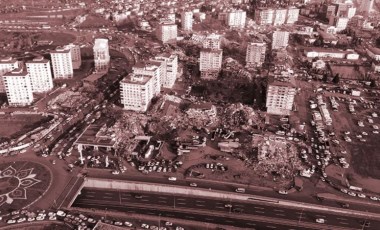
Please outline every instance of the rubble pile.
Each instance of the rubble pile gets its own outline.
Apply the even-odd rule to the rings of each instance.
[[[221,118],[221,123],[225,125],[228,129],[230,127],[232,128],[242,126],[248,126],[257,125],[261,123],[262,123],[260,118],[256,112],[250,107],[239,103],[235,104],[232,104],[223,111],[220,120]]]
[[[298,153],[296,146],[285,141],[281,140],[263,140],[263,142],[259,144],[258,158],[258,162],[253,166],[254,170],[260,175],[274,174],[283,177],[281,178],[292,179],[295,172],[302,168],[300,160],[297,153]]]
[[[75,107],[75,106],[83,103],[84,102],[88,101],[88,98],[86,98],[78,92],[68,91],[67,91],[60,94],[48,102],[48,106],[54,109],[58,107],[62,107],[71,108]]]

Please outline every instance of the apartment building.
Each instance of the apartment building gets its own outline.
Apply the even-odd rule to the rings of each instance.
[[[26,67],[27,71],[29,74],[32,88],[32,92],[36,92],[39,93],[49,91],[53,89],[53,79],[51,71],[50,61],[42,57],[38,57],[26,62]]]
[[[249,67],[261,67],[265,60],[266,48],[266,43],[262,42],[252,42],[248,44],[246,54],[246,66]]]
[[[363,15],[367,15],[371,13],[373,10],[373,5],[375,0],[363,0],[361,3],[361,4],[359,8],[359,12],[363,14]]]
[[[275,12],[273,21],[273,25],[276,26],[285,24],[287,17],[288,10],[286,9],[276,9]]]
[[[272,35],[272,49],[277,49],[286,48],[288,46],[289,36],[289,32],[285,31],[274,31]]]
[[[153,59],[157,61],[161,62],[163,67],[162,68],[164,69],[162,78],[161,79],[161,86],[165,88],[172,88],[176,80],[178,72],[178,55],[164,54],[165,55],[158,56]]]
[[[5,87],[4,85],[2,76],[6,73],[18,68],[19,68],[19,62],[11,57],[7,57],[0,59],[0,93],[5,93]]]
[[[228,26],[231,28],[244,28],[246,23],[246,12],[242,10],[235,10],[231,12],[229,12],[227,13],[226,22],[227,26]]]
[[[209,34],[211,35],[207,35],[202,41],[202,44],[203,48],[210,49],[220,49],[221,47],[221,35],[217,34]]]
[[[200,57],[200,66],[201,78],[208,79],[215,79],[217,78],[221,68],[222,64],[222,50],[212,49],[209,48],[205,49],[205,48],[201,50]]]
[[[71,50],[67,48],[57,47],[55,51],[51,51],[50,56],[51,54],[51,61],[53,69],[53,74],[55,79],[59,79],[72,78],[73,76],[73,70],[72,61]]]
[[[155,93],[155,81],[153,76],[148,75],[131,73],[120,82],[120,91],[121,103],[125,110],[130,110],[140,112],[146,112],[148,108],[150,101],[154,97]]]
[[[63,47],[66,48],[70,49],[72,58],[72,65],[74,70],[76,69],[80,69],[81,63],[81,55],[80,46],[72,43]]]
[[[8,104],[11,106],[27,106],[33,104],[33,94],[30,76],[27,71],[22,68],[18,68],[4,74],[3,77],[4,84],[7,97]]]
[[[273,19],[275,14],[275,10],[274,9],[266,8],[259,8],[255,10],[255,14],[254,19],[256,23],[256,24],[261,25],[269,25],[273,24]]]
[[[178,33],[177,29],[177,25],[173,23],[162,23],[164,24],[159,24],[157,29],[156,31],[156,35],[158,39],[164,43],[167,43],[176,41],[177,37],[177,33]]]
[[[287,13],[286,20],[286,24],[293,24],[297,22],[299,17],[300,9],[296,8],[288,8]]]
[[[109,50],[108,39],[95,39],[95,42],[93,48],[94,57],[95,69],[96,72],[108,72],[110,64],[110,59]]]
[[[154,94],[157,95],[160,93],[161,89],[161,81],[164,77],[165,71],[165,67],[163,63],[159,61],[149,60],[150,61],[140,62],[136,63],[132,68],[133,73],[137,75],[142,75],[151,76],[153,80],[154,84]]]
[[[338,32],[342,31],[346,29],[349,21],[349,18],[347,17],[341,17],[338,16],[334,17],[330,17],[330,19],[329,24],[335,27],[336,28],[336,32]]]
[[[192,30],[193,20],[193,12],[191,11],[185,11],[187,12],[182,12],[181,15],[181,23],[182,29],[186,31],[190,31]]]
[[[291,110],[292,110],[295,97],[296,93],[296,89],[294,85],[292,83],[288,82],[284,82],[276,81],[272,79],[269,80],[271,80],[268,85],[266,103],[267,111],[269,114],[284,115],[290,115]]]

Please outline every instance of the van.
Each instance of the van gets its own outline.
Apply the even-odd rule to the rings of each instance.
[[[235,191],[239,193],[245,193],[245,188],[237,188]]]

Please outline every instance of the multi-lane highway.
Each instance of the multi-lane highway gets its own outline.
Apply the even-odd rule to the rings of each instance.
[[[228,225],[239,227],[265,229],[263,228],[292,229],[316,229],[320,228],[325,229],[361,229],[364,219],[327,213],[319,213],[307,210],[300,210],[281,207],[274,204],[264,203],[260,204],[254,203],[229,200],[217,200],[208,198],[184,196],[165,194],[158,194],[136,193],[127,191],[97,190],[84,188],[78,197],[73,206],[84,208],[90,208],[114,210],[132,213],[136,213],[152,215],[157,215],[161,214],[162,217],[171,217],[190,220]],[[376,226],[380,226],[380,221],[370,220],[370,226],[363,229],[376,229]],[[325,219],[326,223],[322,224],[317,224],[315,220],[319,218]]]

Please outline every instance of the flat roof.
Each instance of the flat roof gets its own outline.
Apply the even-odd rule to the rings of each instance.
[[[368,48],[368,50],[377,55],[380,55],[380,49],[372,46]]]
[[[275,77],[270,77],[268,80],[268,85],[276,86],[291,87],[295,88],[296,87],[294,77],[289,77],[289,81],[280,81],[274,78]]]
[[[24,68],[20,67],[4,74],[3,77],[19,76],[24,76],[28,75],[28,73]]]
[[[6,58],[1,58],[0,60],[0,64],[13,64],[18,61],[16,60],[18,59],[15,59],[11,57],[4,57]]]
[[[346,54],[351,53],[356,53],[356,52],[348,50],[344,51],[345,50],[339,50],[331,48],[315,47],[305,47],[305,49],[304,50],[308,52],[318,52],[335,53],[342,53]]]
[[[104,125],[100,125],[90,124],[84,131],[75,142],[75,144],[80,144],[92,146],[107,147],[114,147],[114,146],[116,142],[111,136],[107,136],[101,135],[103,136],[97,136],[98,133],[103,126]]]
[[[150,79],[151,81],[152,76],[148,75],[138,74],[130,73],[126,77],[125,76],[121,82],[123,83],[134,84],[145,85]]]
[[[45,57],[37,57],[32,60],[30,60],[26,62],[27,64],[30,63],[44,63],[44,64],[49,62],[49,60],[45,59],[43,58]]]
[[[56,50],[52,50],[51,53],[69,53],[70,51],[71,50],[67,48],[57,47]]]

